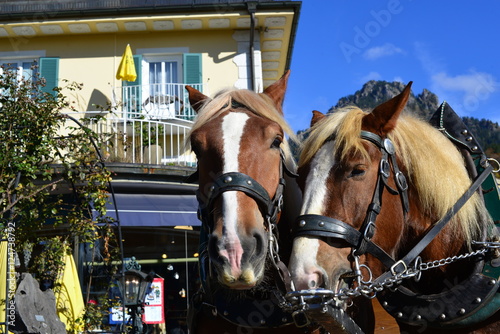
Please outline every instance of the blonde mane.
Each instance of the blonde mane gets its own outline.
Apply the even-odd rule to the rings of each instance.
[[[421,212],[437,222],[468,188],[471,183],[461,154],[455,147],[453,143],[428,123],[408,114],[402,114],[399,118],[395,129],[389,133],[389,138],[394,142],[397,157],[403,162],[401,168],[407,177],[411,188],[415,190],[419,199]],[[335,137],[335,153],[341,160],[345,159],[354,152],[358,153],[369,160],[368,152],[364,148],[360,135],[362,118],[367,114],[358,108],[346,108],[331,114],[311,128],[309,136],[303,144],[299,165],[306,164],[329,138]],[[466,241],[469,242],[480,233],[482,220],[492,221],[486,216],[483,201],[475,194],[454,217],[451,223],[462,230]]]

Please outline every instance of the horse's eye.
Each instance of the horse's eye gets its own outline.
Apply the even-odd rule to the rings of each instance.
[[[349,176],[350,177],[358,177],[364,175],[366,171],[364,168],[356,166],[356,167],[353,168]]]
[[[282,138],[280,137],[276,137],[273,142],[271,146],[271,148],[279,148],[282,142]]]

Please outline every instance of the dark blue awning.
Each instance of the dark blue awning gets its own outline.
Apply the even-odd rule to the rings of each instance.
[[[201,224],[197,217],[197,212],[198,204],[195,195],[148,194],[129,194],[117,193],[115,196],[116,203],[112,203],[112,199],[110,195],[110,203],[108,206],[107,216],[116,219],[115,205],[118,212],[121,226],[148,226],[152,227],[161,226],[200,226]]]

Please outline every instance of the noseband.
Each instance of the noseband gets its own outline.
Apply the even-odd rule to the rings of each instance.
[[[384,250],[374,243],[371,240],[375,232],[376,224],[375,226],[376,219],[381,209],[381,202],[384,189],[387,188],[390,193],[394,195],[400,195],[404,213],[407,214],[409,210],[409,205],[407,191],[408,187],[405,176],[401,172],[397,164],[394,145],[391,140],[387,138],[383,139],[379,136],[371,132],[365,131],[361,131],[361,138],[369,141],[376,145],[380,150],[382,155],[380,160],[377,180],[373,196],[363,223],[359,230],[340,220],[325,216],[311,214],[299,216],[294,224],[293,233],[294,237],[301,236],[312,236],[317,238],[321,238],[327,241],[331,238],[344,241],[353,249],[353,253],[356,257],[367,253],[367,252],[375,256],[387,266],[391,267],[395,261]],[[388,181],[391,174],[392,169],[397,190],[389,186]]]
[[[236,172],[225,173],[216,178],[209,188],[206,197],[199,189],[197,192],[197,197],[199,205],[198,214],[199,218],[202,222],[205,229],[208,234],[212,232],[214,227],[214,222],[212,213],[216,199],[225,192],[232,191],[237,191],[242,192],[254,199],[258,205],[266,224],[274,224],[277,222],[278,214],[281,210],[283,206],[283,194],[286,182],[283,176],[283,171],[292,176],[296,175],[286,167],[284,152],[280,149],[281,164],[280,162],[279,180],[274,197],[271,199],[265,188],[252,178],[244,173]],[[270,226],[265,227],[270,228]]]

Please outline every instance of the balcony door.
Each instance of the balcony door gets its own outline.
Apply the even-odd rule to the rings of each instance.
[[[182,55],[174,56],[175,55],[163,56],[150,56],[144,55],[143,60],[142,72],[144,80],[148,84],[143,87],[143,94],[144,99],[143,106],[147,118],[154,119],[168,119],[178,117],[182,110],[183,105],[182,100],[182,90],[183,88],[181,74]]]

